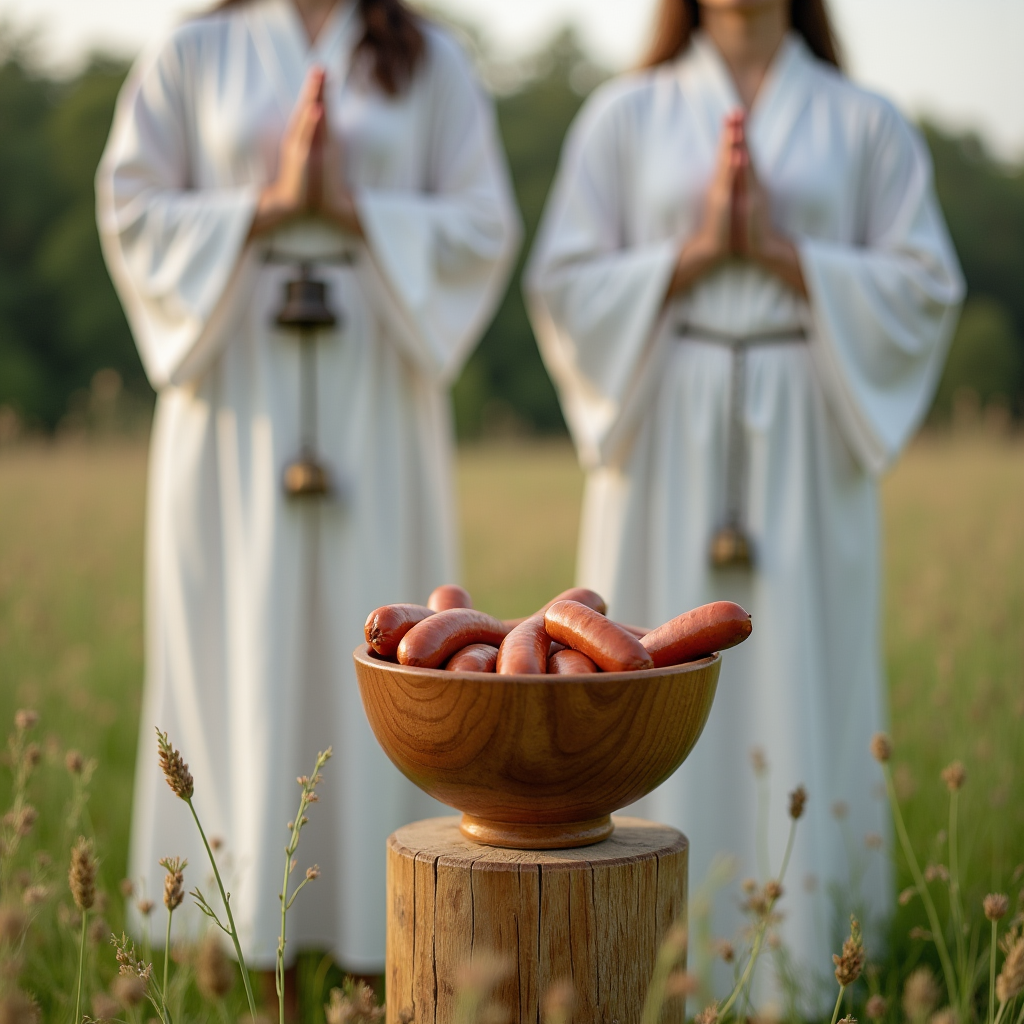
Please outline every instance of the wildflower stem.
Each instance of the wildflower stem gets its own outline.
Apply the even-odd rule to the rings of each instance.
[[[759,955],[761,946],[767,927],[766,921],[759,928],[746,966],[743,974],[725,1003],[719,1010],[719,1020],[724,1020],[726,1015],[745,988],[748,980],[752,974],[753,968]]]
[[[168,989],[169,973],[169,966],[171,943],[171,924],[173,911],[168,907],[166,934],[163,977],[163,984],[161,1000],[165,1010]]]
[[[838,994],[831,1020],[831,1024],[836,1024],[843,996],[845,989],[845,985],[840,985]]]
[[[890,768],[887,762],[882,765],[887,792],[898,837],[918,892],[923,902],[932,932],[933,938],[941,963],[951,1004],[959,1004],[957,982],[935,906],[921,871],[906,828],[895,791]]]
[[[794,843],[796,831],[796,819],[791,819],[789,833],[786,848],[778,877],[780,882],[784,879],[788,866]]]
[[[247,998],[251,1016],[255,1020],[257,1016],[254,996],[248,971],[241,948],[233,918],[228,895],[225,890],[215,858],[199,819],[191,798],[186,799],[208,855],[224,906],[229,926],[227,930],[232,940],[239,966]]]
[[[962,977],[965,966],[966,954],[964,944],[963,921],[963,909],[961,905],[958,860],[958,789],[953,789],[950,793],[949,828],[948,844],[949,850],[950,884],[950,912],[955,932],[958,964]]]
[[[993,1020],[995,1011],[995,989],[996,967],[997,931],[997,920],[991,920],[990,966],[988,1016],[988,1020],[989,1024],[993,1024]]]
[[[84,970],[84,957],[86,941],[86,929],[88,913],[87,910],[82,910],[82,917],[77,984],[74,1024],[81,1024],[82,1019],[81,1010],[81,1002],[82,986]]]

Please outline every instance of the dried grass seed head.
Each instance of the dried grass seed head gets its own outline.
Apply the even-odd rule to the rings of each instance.
[[[835,978],[839,985],[845,988],[853,984],[860,976],[864,967],[865,955],[860,927],[856,918],[851,915],[851,927],[850,934],[844,942],[841,953],[833,956]]]
[[[160,767],[172,791],[180,798],[187,801],[191,799],[194,793],[194,781],[179,751],[170,744],[167,734],[157,729],[159,760]]]
[[[870,752],[872,757],[880,763],[886,763],[891,759],[893,751],[892,741],[887,734],[879,732],[874,734],[870,742]]]
[[[544,1021],[567,1021],[571,1015],[575,1000],[575,991],[571,979],[563,979],[549,986],[542,999],[542,1012]]]
[[[902,1003],[905,1014],[912,1021],[920,1021],[926,1019],[934,1009],[938,1001],[940,993],[933,974],[928,967],[923,966],[914,970],[905,981]]]
[[[953,762],[941,771],[941,777],[950,792],[958,791],[965,785],[967,774],[963,763],[958,760]]]
[[[958,1018],[955,1010],[951,1006],[946,1006],[932,1014],[929,1020],[929,1024],[957,1024]]]
[[[35,884],[26,888],[22,896],[23,902],[27,907],[36,906],[44,902],[49,897],[50,893],[49,889],[43,885]]]
[[[14,722],[16,727],[19,732],[26,732],[32,729],[38,724],[39,716],[37,712],[32,709],[24,708],[16,711],[14,718]]]
[[[321,873],[318,865],[315,864],[311,867],[307,868],[306,873],[306,879],[310,881],[318,879]]]
[[[196,984],[202,996],[209,1001],[216,1002],[224,998],[234,987],[235,970],[223,947],[217,934],[211,931],[206,934],[197,951],[195,963]]]
[[[94,1020],[103,1022],[115,1020],[120,1016],[121,1007],[117,1000],[105,991],[94,994],[91,1000]]]
[[[718,1020],[718,1006],[717,1002],[713,1002],[695,1015],[694,1024],[717,1024]]]
[[[685,998],[697,994],[700,988],[700,981],[697,976],[685,970],[674,970],[667,978],[665,986],[665,995],[669,998]]]
[[[97,863],[94,855],[92,841],[81,836],[72,851],[68,880],[70,890],[76,906],[81,911],[88,911],[95,903],[95,886]]]
[[[888,1011],[888,1002],[884,996],[876,993],[869,997],[865,1007],[865,1011],[869,1019],[874,1020],[881,1020],[885,1018]]]
[[[38,818],[38,811],[31,805],[26,804],[20,810],[15,817],[13,824],[16,832],[21,837],[27,836],[31,831]]]
[[[754,746],[750,752],[751,765],[756,776],[761,777],[767,773],[768,765],[766,755],[763,749],[759,746]]]
[[[724,939],[718,939],[713,942],[711,947],[714,954],[720,958],[724,963],[732,963],[735,958],[735,947],[731,941]]]
[[[121,1005],[127,1009],[133,1008],[142,1003],[146,996],[146,980],[137,974],[121,974],[116,977],[111,986],[111,990],[114,996]]]
[[[184,883],[183,872],[188,863],[187,859],[176,858],[164,858],[159,861],[160,866],[165,869],[164,890],[163,901],[168,910],[172,912],[184,901]]]
[[[19,990],[14,990],[0,997],[0,1024],[38,1024],[40,1017],[39,1010],[34,1001],[30,996]]]
[[[807,803],[808,795],[805,787],[801,784],[796,787],[789,795],[789,815],[792,820],[799,820],[803,815]]]
[[[65,755],[64,761],[66,769],[73,775],[82,775],[85,765],[85,760],[83,755],[77,750],[73,749],[69,749]]]
[[[23,757],[25,764],[30,768],[36,767],[40,762],[42,758],[42,751],[40,747],[37,743],[31,743],[26,746]]]
[[[1009,898],[1006,894],[994,893],[986,896],[983,901],[984,914],[989,921],[996,922],[1006,915],[1009,909]]]
[[[12,905],[0,907],[0,946],[12,947],[18,943],[28,926],[28,916],[22,908]]]
[[[996,982],[996,995],[1000,1002],[1007,1002],[1024,992],[1024,926],[1019,924],[1003,938],[1002,946],[1006,954],[1002,968]]]
[[[136,908],[142,916],[147,917],[151,914],[155,906],[154,901],[147,899],[142,899],[136,904]]]
[[[347,995],[342,989],[336,988],[331,990],[329,1003],[325,1007],[325,1016],[327,1024],[375,1024],[384,1018],[385,1009],[377,1005],[372,990],[363,982],[355,981]]]

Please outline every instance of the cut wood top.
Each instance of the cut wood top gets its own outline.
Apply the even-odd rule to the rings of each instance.
[[[467,839],[460,831],[458,816],[446,816],[414,822],[399,829],[388,840],[389,848],[398,855],[421,860],[436,860],[442,863],[472,863],[473,870],[517,870],[524,865],[541,866],[545,871],[577,868],[584,864],[609,866],[682,852],[688,848],[688,839],[676,829],[642,819],[624,816],[614,816],[615,831],[609,839],[586,847],[558,850],[518,850],[484,846]]]

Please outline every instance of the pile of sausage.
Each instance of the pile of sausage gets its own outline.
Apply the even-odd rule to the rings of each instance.
[[[691,610],[648,632],[607,619],[605,601],[593,591],[579,587],[563,592],[530,617],[520,620],[499,620],[472,608],[471,596],[460,586],[448,584],[434,590],[425,606],[410,604],[385,605],[371,612],[364,627],[366,641],[378,657],[414,667],[505,674],[573,674],[651,669],[699,659],[741,643],[751,632],[750,615],[736,603],[719,601]]]

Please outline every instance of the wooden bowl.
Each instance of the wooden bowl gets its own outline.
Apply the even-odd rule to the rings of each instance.
[[[363,644],[353,654],[363,705],[373,731],[387,755],[405,776],[435,798],[463,812],[461,831],[469,838],[488,845],[524,849],[554,849],[588,845],[606,839],[614,829],[609,815],[652,791],[678,768],[699,738],[712,707],[722,656],[650,671],[579,675],[517,676],[411,668],[379,659]]]

